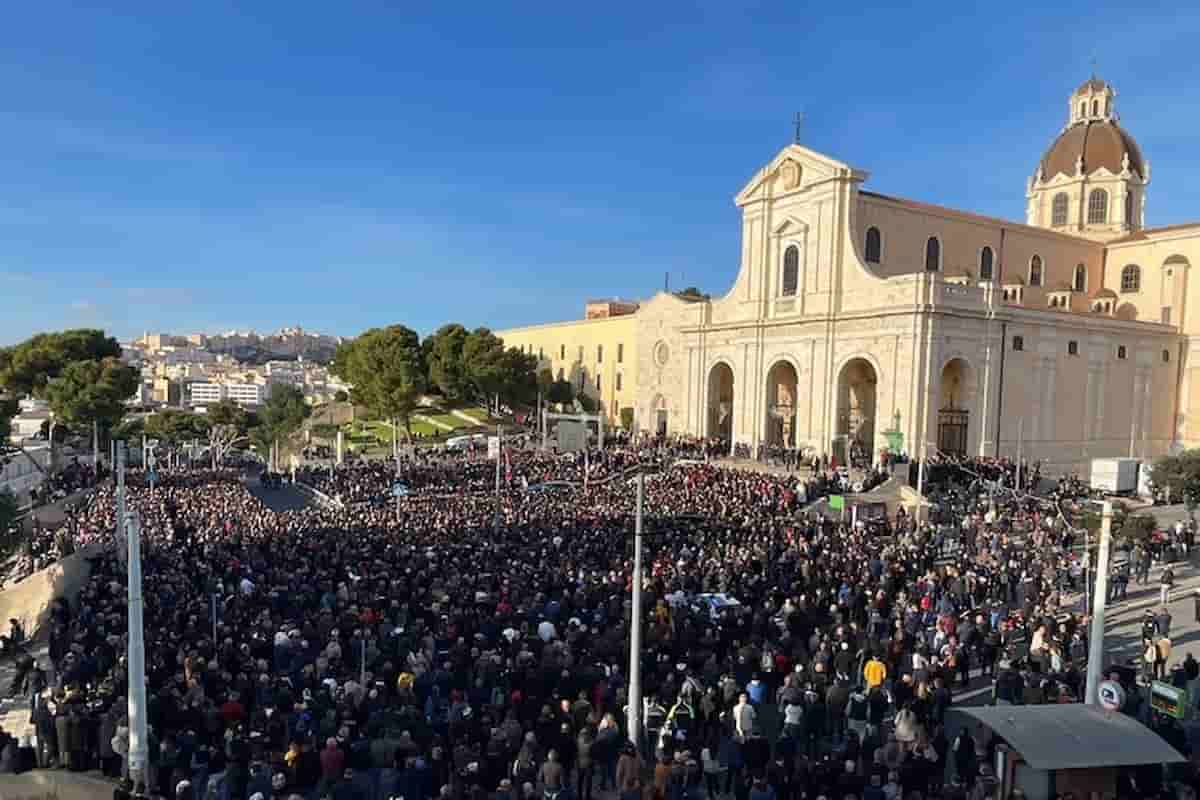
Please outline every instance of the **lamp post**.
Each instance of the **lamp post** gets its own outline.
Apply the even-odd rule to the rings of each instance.
[[[148,757],[147,711],[145,678],[142,583],[140,552],[140,520],[136,512],[126,513],[124,521],[127,537],[128,583],[128,691],[129,747],[128,754],[130,775],[136,783],[144,783]]]
[[[1102,510],[1102,520],[1092,617],[1086,678],[1086,703],[1090,705],[1098,705],[1098,686],[1100,682],[1104,648],[1104,637],[1107,594],[1108,564],[1113,507],[1111,501],[1105,501]]]
[[[636,503],[634,556],[630,643],[629,688],[627,734],[630,742],[640,749],[641,717],[642,708],[640,663],[642,612],[642,548],[643,528],[644,474],[639,470],[636,479]]]

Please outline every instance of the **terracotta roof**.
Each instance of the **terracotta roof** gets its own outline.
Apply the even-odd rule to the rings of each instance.
[[[1144,175],[1142,157],[1138,146],[1131,136],[1115,123],[1103,120],[1094,120],[1074,125],[1059,135],[1046,152],[1040,163],[1044,179],[1050,179],[1059,174],[1076,176],[1076,163],[1082,155],[1084,175],[1091,174],[1102,167],[1115,174],[1122,173],[1124,156],[1128,153],[1130,169],[1140,176]]]
[[[989,216],[919,201],[897,197],[860,189],[858,193],[860,196],[894,203],[918,210],[950,215],[964,219],[1016,230],[1067,240],[1078,243],[1100,246],[1098,242],[1084,237],[1001,218]]]
[[[1076,90],[1074,94],[1077,95],[1085,94],[1090,91],[1099,92],[1104,90],[1109,87],[1106,82],[1094,76],[1081,84]]]
[[[1161,234],[1172,233],[1192,229],[1200,229],[1200,222],[1192,222],[1154,228],[1147,228],[1131,233],[1126,236],[1111,241],[1109,244],[1114,244],[1138,241],[1143,241],[1156,234]]]

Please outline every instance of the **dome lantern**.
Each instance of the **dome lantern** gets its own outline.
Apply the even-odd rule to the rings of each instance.
[[[1109,84],[1094,75],[1079,86],[1071,96],[1069,100],[1068,126],[1091,121],[1112,121],[1116,120],[1114,101],[1116,92]]]

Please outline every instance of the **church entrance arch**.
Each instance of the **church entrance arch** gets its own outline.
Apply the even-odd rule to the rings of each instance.
[[[875,442],[875,427],[878,375],[873,365],[866,358],[856,357],[847,362],[839,372],[836,435],[833,451],[839,462],[860,465],[868,465],[872,462]]]
[[[766,442],[769,446],[793,448],[796,443],[796,424],[798,377],[795,369],[792,364],[786,361],[779,361],[770,368],[767,377]]]
[[[656,396],[652,404],[652,422],[654,434],[661,438],[667,436],[669,418],[665,397],[661,394]]]
[[[973,380],[973,370],[963,358],[953,358],[943,366],[940,378],[940,394],[938,410],[937,441],[938,450],[948,455],[965,456],[968,452],[968,437],[970,429],[970,409],[974,401]]]
[[[711,368],[708,380],[708,418],[707,437],[718,438],[726,442],[732,442],[732,432],[734,389],[734,375],[730,366],[722,361]]]

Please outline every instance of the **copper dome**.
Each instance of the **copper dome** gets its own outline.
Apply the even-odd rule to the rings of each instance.
[[[1071,126],[1056,139],[1041,160],[1041,168],[1044,179],[1049,180],[1061,173],[1072,177],[1076,175],[1077,160],[1082,157],[1084,175],[1090,174],[1103,167],[1113,174],[1120,174],[1123,170],[1124,156],[1129,155],[1129,169],[1144,178],[1142,155],[1136,143],[1130,135],[1114,122],[1106,120],[1092,120]]]

